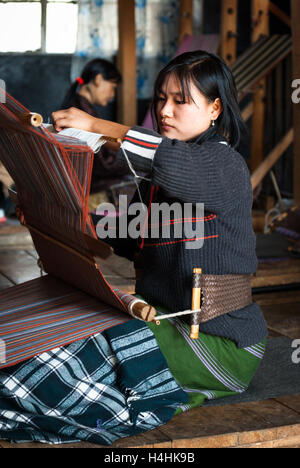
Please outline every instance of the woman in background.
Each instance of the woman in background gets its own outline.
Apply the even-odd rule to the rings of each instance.
[[[80,109],[95,117],[101,117],[95,106],[106,106],[110,101],[114,99],[117,86],[121,81],[121,75],[115,65],[108,61],[100,58],[96,58],[88,62],[83,69],[80,77],[77,77],[70,87],[65,96],[61,108],[66,109],[71,107],[75,107]]]
[[[107,106],[115,97],[117,86],[121,82],[122,78],[120,73],[114,64],[102,58],[97,58],[88,62],[83,69],[80,76],[76,78],[65,95],[61,108],[66,109],[73,107],[80,109],[92,116],[100,118],[99,112],[96,106],[103,107]],[[116,153],[106,148],[102,147],[95,157],[94,161],[91,185],[91,194],[89,206],[91,210],[95,209],[100,203],[107,201],[112,201],[110,188],[115,185],[131,182],[131,178],[128,168],[124,166],[120,167],[116,160]]]

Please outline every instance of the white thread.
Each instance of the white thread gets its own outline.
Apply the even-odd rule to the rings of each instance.
[[[139,185],[137,180],[140,179],[142,179],[151,182],[151,179],[140,176],[136,173],[127,155],[125,150],[121,144],[121,149],[128,165],[128,166],[134,177],[134,181],[136,185],[138,194],[144,210],[146,211],[145,205],[144,203],[140,192]]]
[[[188,310],[176,312],[176,313],[160,315],[161,316],[156,316],[154,317],[154,321],[159,321],[163,319],[166,319],[179,316],[192,314],[195,313],[201,312],[201,309],[197,309],[193,310],[188,309]]]
[[[129,167],[129,168],[134,176],[135,179],[143,179],[149,181],[151,181],[151,179],[140,176],[136,173],[127,155],[125,150],[121,144],[121,148],[126,160]]]

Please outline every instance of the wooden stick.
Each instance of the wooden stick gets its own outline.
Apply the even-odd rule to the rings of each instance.
[[[39,127],[42,123],[43,122],[43,118],[40,114],[34,113],[22,113],[17,115],[20,119],[23,122],[29,125],[31,125],[35,127]]]
[[[291,18],[276,5],[271,1],[269,3],[269,11],[276,16],[289,27],[291,27]]]
[[[202,269],[200,268],[194,268],[193,271],[193,280],[192,297],[192,301],[191,310],[196,310],[200,309],[201,303],[201,297],[200,278],[202,273]],[[196,313],[191,316],[191,323],[190,338],[193,339],[197,339],[199,335],[199,323],[197,323],[197,319],[198,313],[196,315]]]
[[[101,139],[102,139],[109,142],[113,142],[117,143],[122,144],[122,139],[120,138],[113,137],[105,135],[103,135]]]

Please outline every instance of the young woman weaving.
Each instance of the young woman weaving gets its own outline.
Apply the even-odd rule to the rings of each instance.
[[[54,113],[53,118],[57,129],[67,126],[76,126],[123,139],[122,146],[135,171],[146,173],[151,181],[141,181],[140,193],[150,212],[152,203],[204,203],[204,225],[204,242],[202,248],[186,249],[186,243],[193,240],[173,236],[177,220],[170,220],[170,239],[109,239],[118,255],[122,255],[134,261],[139,274],[136,284],[136,292],[159,310],[163,307],[170,312],[186,310],[191,307],[191,280],[193,268],[200,267],[204,276],[217,282],[215,288],[207,286],[208,300],[216,305],[201,319],[199,340],[190,340],[187,327],[180,317],[162,321],[160,326],[150,324],[172,372],[183,387],[189,389],[191,405],[201,404],[205,398],[213,398],[246,390],[263,355],[267,329],[261,310],[251,299],[250,275],[256,271],[255,238],[252,228],[252,193],[248,169],[243,158],[235,149],[239,143],[242,124],[233,77],[225,63],[217,56],[201,51],[182,54],[173,60],[160,72],[155,84],[153,104],[153,114],[157,132],[138,127],[131,128],[89,117],[73,109]],[[234,305],[229,298],[240,290],[241,296]],[[203,307],[206,300],[205,285],[203,295]],[[225,308],[216,306],[222,300]],[[187,372],[187,365],[193,372]],[[118,156],[125,158],[121,151]]]
[[[108,239],[117,253],[133,260],[139,273],[136,283],[136,293],[144,298],[161,313],[177,313],[191,308],[192,276],[194,268],[202,268],[202,299],[198,339],[190,339],[188,326],[181,316],[161,320],[160,326],[133,319],[85,339],[60,347],[0,371],[0,439],[27,441],[33,440],[55,443],[83,440],[108,445],[116,439],[154,428],[168,421],[176,413],[201,404],[206,400],[240,393],[246,390],[258,367],[264,352],[267,329],[261,310],[251,299],[250,276],[256,271],[255,240],[251,221],[252,193],[248,169],[241,155],[234,149],[239,143],[241,123],[234,84],[230,71],[219,57],[201,51],[179,55],[161,71],[156,81],[153,105],[156,132],[139,127],[130,128],[93,117],[77,109],[64,110],[53,113],[55,128],[76,127],[122,139],[122,148],[117,155],[131,165],[133,171],[145,175],[135,198],[147,204],[148,221],[156,203],[170,206],[174,203],[183,208],[190,203],[194,211],[184,219],[174,216],[168,220],[170,231],[167,238],[160,230],[158,236],[146,237],[146,229],[138,240],[133,238]],[[181,223],[195,229],[199,223],[204,223],[203,245],[192,244],[197,239],[184,235],[178,238],[175,228]],[[204,203],[204,214],[199,216],[196,206]]]

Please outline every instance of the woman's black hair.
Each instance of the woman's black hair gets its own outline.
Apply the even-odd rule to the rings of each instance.
[[[80,77],[83,81],[83,84],[87,84],[93,80],[100,73],[104,79],[104,80],[111,81],[118,83],[122,80],[120,73],[114,64],[104,59],[97,58],[88,62],[83,69]],[[69,108],[76,94],[79,84],[77,80],[75,80],[70,87],[67,92],[62,103],[61,108],[64,109]]]
[[[200,50],[197,51],[184,53],[176,57],[167,64],[159,73],[154,86],[154,95],[152,103],[152,118],[155,128],[158,129],[156,110],[157,105],[165,79],[171,75],[175,75],[180,83],[183,101],[189,101],[191,97],[190,85],[192,82],[211,104],[219,97],[222,105],[222,111],[212,127],[198,137],[196,141],[199,143],[209,139],[213,134],[218,134],[226,138],[228,142],[232,147],[236,148],[240,141],[241,133],[245,126],[241,116],[237,98],[237,92],[233,76],[230,70],[224,61],[217,55]]]

